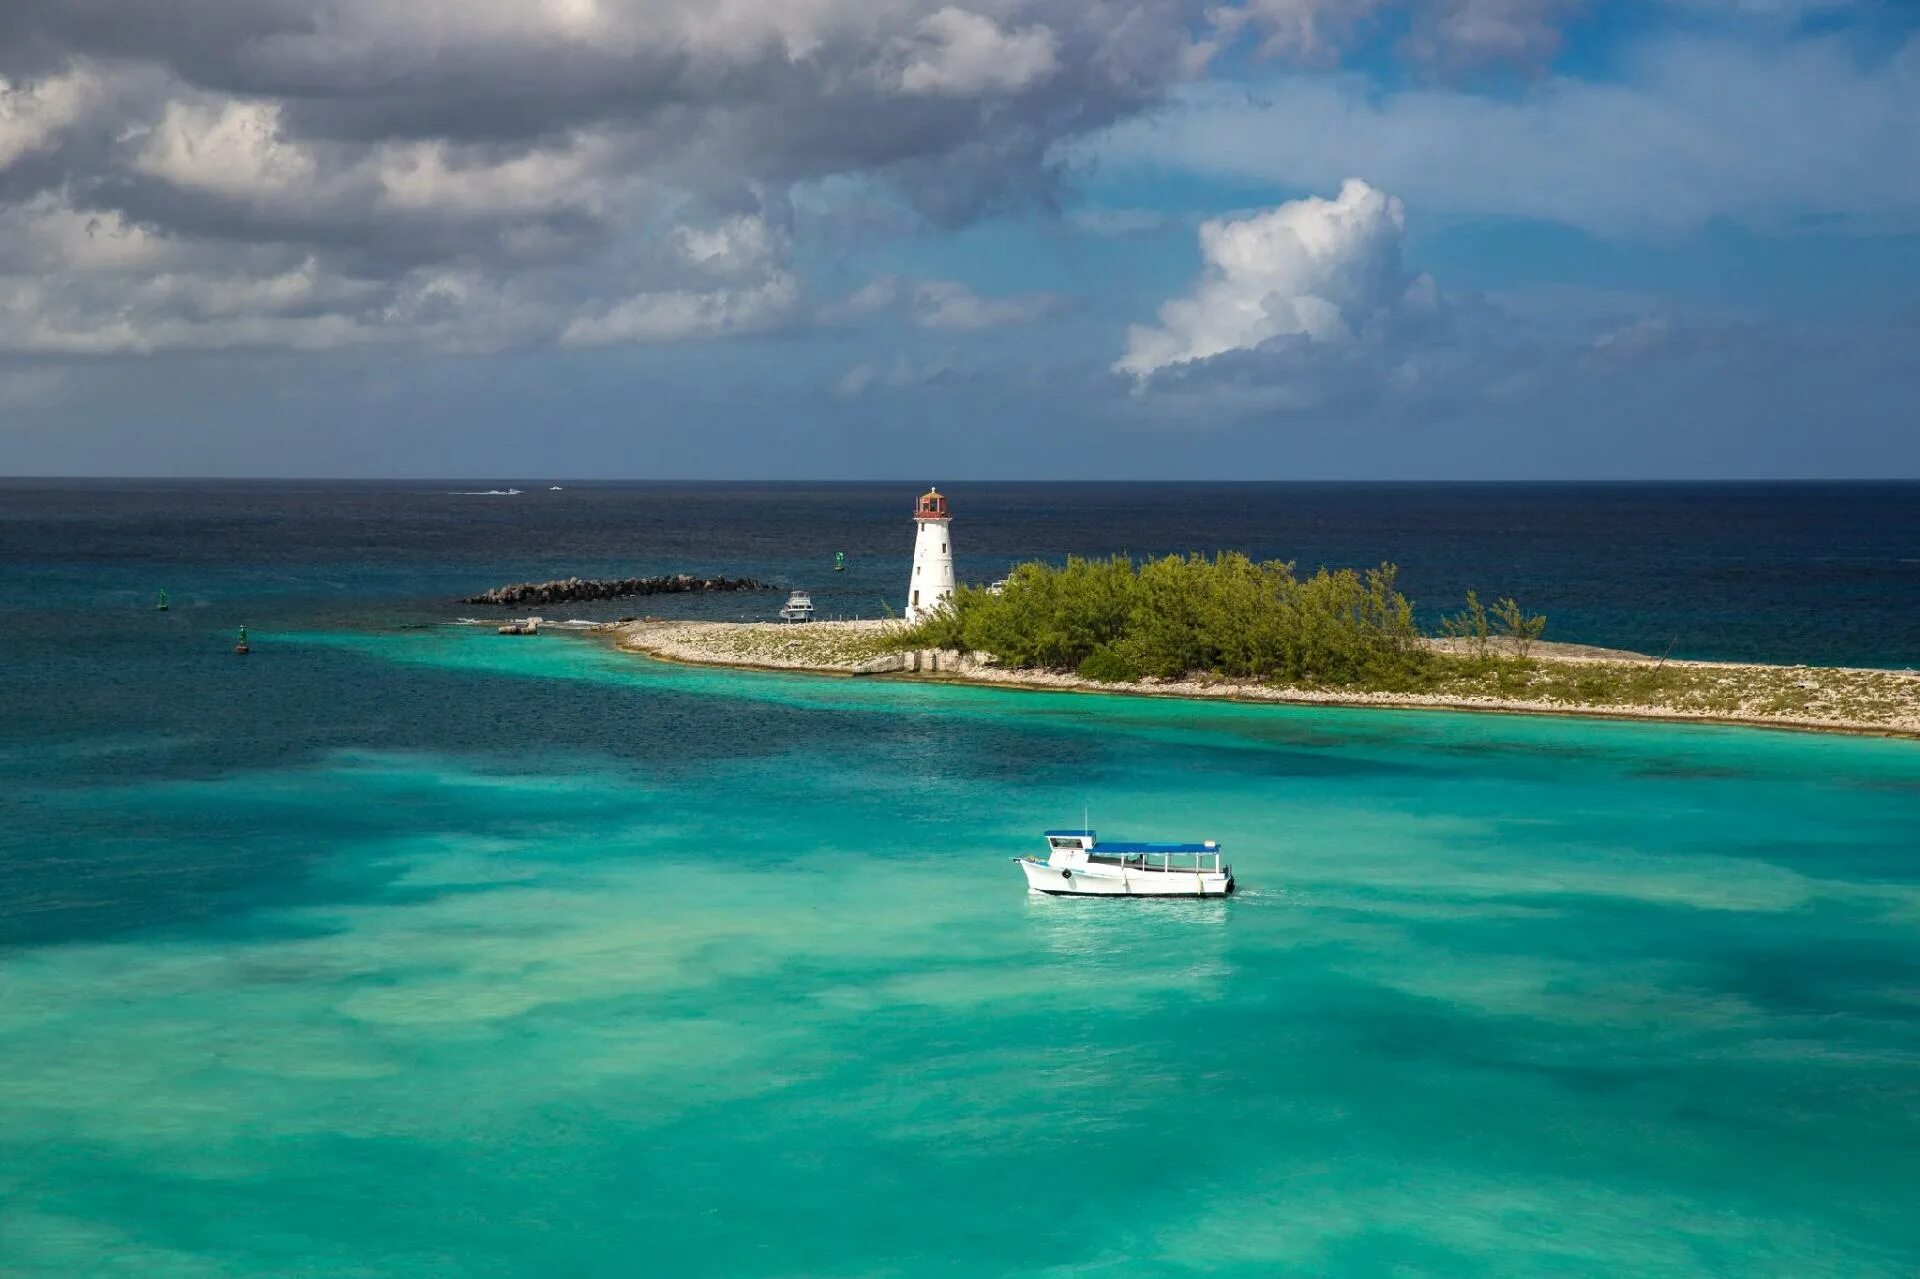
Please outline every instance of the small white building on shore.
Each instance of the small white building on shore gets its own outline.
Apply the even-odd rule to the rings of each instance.
[[[954,593],[955,581],[950,535],[950,513],[947,498],[931,488],[927,493],[918,499],[915,512],[916,538],[905,618],[911,623],[927,617]]]

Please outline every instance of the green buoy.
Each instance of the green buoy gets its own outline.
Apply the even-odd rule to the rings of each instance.
[[[168,611],[170,607],[168,591],[163,588],[159,591],[158,601],[156,605],[156,611]]]
[[[247,655],[250,651],[245,626],[240,626],[238,630],[237,641],[234,648],[234,652],[239,655]]]
[[[846,566],[846,557],[844,552],[837,552],[835,558],[834,571],[839,572],[844,571]]]

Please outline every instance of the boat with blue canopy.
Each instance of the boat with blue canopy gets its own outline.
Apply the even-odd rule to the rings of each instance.
[[[1030,856],[1014,858],[1026,875],[1029,891],[1052,895],[1091,896],[1224,896],[1236,891],[1232,867],[1224,863],[1221,846],[1212,840],[1195,843],[1162,843],[1100,840],[1092,828],[1044,831],[1048,852],[1046,859]]]

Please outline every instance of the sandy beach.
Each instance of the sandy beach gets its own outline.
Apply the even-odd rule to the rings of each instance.
[[[1524,693],[1494,693],[1465,682],[1433,692],[1383,693],[1259,683],[1207,677],[1104,683],[1065,672],[1005,668],[952,651],[897,652],[888,645],[888,633],[902,624],[887,620],[824,622],[803,625],[644,620],[607,627],[622,650],[676,662],[857,676],[932,679],[1008,687],[1279,703],[1568,715],[1726,723],[1794,729],[1920,737],[1920,672],[1871,669],[1666,660],[1583,644],[1535,643]],[[1636,685],[1634,696],[1617,694],[1622,685]],[[1444,650],[1448,641],[1429,641]]]

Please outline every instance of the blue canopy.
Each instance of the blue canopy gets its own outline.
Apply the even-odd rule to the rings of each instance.
[[[1157,853],[1200,854],[1220,852],[1220,846],[1216,843],[1168,843],[1117,841],[1103,841],[1095,843],[1092,851],[1097,853],[1118,854]]]
[[[1093,829],[1058,829],[1044,831],[1044,837],[1075,837],[1093,840],[1093,851],[1110,854],[1163,853],[1212,853],[1220,851],[1218,843],[1166,843],[1123,841],[1098,841],[1096,833]]]

